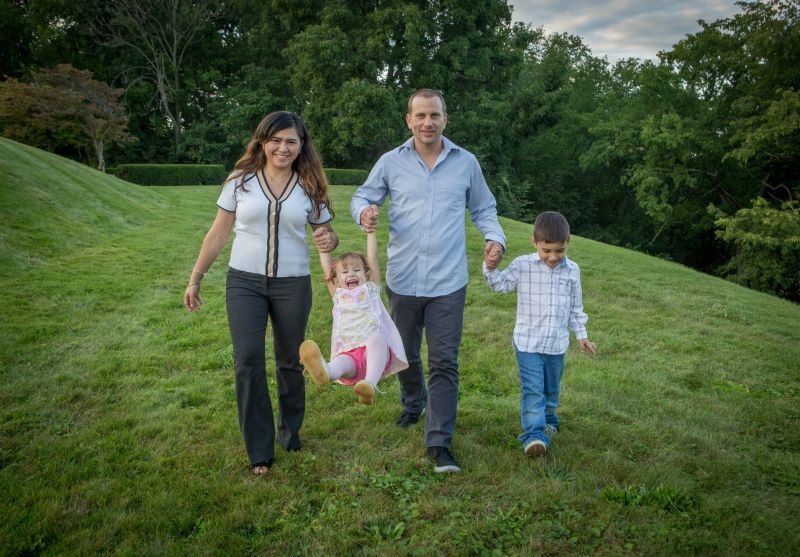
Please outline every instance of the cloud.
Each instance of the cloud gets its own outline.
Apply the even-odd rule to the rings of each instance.
[[[709,22],[731,16],[740,11],[733,0],[676,0],[611,0],[604,2],[588,0],[509,0],[513,7],[513,20],[532,24],[535,28],[542,25],[547,33],[563,32],[580,36],[596,56],[608,56],[611,61],[627,57],[648,58],[655,59],[658,51],[670,49],[675,43],[700,30],[697,20],[702,19]]]

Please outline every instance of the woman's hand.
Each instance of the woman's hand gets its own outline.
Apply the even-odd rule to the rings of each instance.
[[[184,305],[188,311],[193,312],[199,310],[203,302],[199,295],[200,287],[200,283],[194,283],[187,286],[184,294],[183,301]]]

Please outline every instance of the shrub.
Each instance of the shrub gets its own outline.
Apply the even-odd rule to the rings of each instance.
[[[800,206],[795,202],[785,202],[778,208],[770,206],[764,198],[757,198],[751,207],[741,209],[731,216],[726,215],[720,210],[712,207],[708,208],[716,218],[716,236],[735,247],[737,253],[721,270],[730,280],[751,288],[775,294],[796,302],[800,300]]]
[[[208,184],[221,185],[227,176],[224,166],[220,164],[122,164],[111,170],[114,175],[124,180],[141,185],[204,185]]]
[[[333,185],[359,185],[363,184],[368,176],[368,171],[359,169],[346,169],[326,168],[325,172],[328,178],[329,183]]]

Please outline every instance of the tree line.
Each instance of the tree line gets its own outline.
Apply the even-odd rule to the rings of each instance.
[[[229,169],[260,118],[271,110],[290,109],[304,116],[329,167],[369,168],[380,154],[407,138],[403,117],[408,94],[419,87],[432,87],[445,94],[449,116],[447,135],[477,154],[503,215],[529,222],[540,210],[558,210],[568,216],[576,234],[665,257],[796,301],[800,299],[800,211],[796,201],[800,183],[800,7],[796,0],[740,1],[737,15],[711,22],[699,21],[700,30],[659,54],[658,61],[627,59],[613,64],[592,54],[579,37],[513,22],[507,0],[114,0],[10,0],[0,6],[0,73],[0,129],[2,133],[86,161],[95,149],[50,131],[40,117],[25,119],[13,92],[33,83],[56,87],[65,82],[55,69],[102,84],[127,113],[127,126],[121,125],[118,112],[108,109],[106,158],[112,163],[167,162],[224,163]],[[79,115],[63,108],[56,120],[88,128]],[[88,113],[97,114],[91,98],[81,97]]]

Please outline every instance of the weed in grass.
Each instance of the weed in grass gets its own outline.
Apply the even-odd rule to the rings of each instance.
[[[543,478],[556,483],[569,483],[575,481],[575,476],[564,464],[561,460],[553,457],[552,453],[546,458],[541,460],[541,465],[538,469],[538,475]]]
[[[748,386],[738,383],[729,380],[723,383],[714,385],[713,388],[719,392],[740,394],[747,395],[751,394],[750,388]]]
[[[645,486],[606,486],[601,491],[601,497],[607,501],[619,503],[625,506],[650,506],[670,512],[686,513],[692,511],[696,505],[695,497],[691,494],[682,489],[659,485],[652,489]]]
[[[513,553],[522,546],[528,532],[528,526],[531,516],[530,506],[525,503],[519,503],[506,508],[500,508],[493,512],[457,529],[452,535],[452,546],[456,554],[477,555],[507,555]]]

